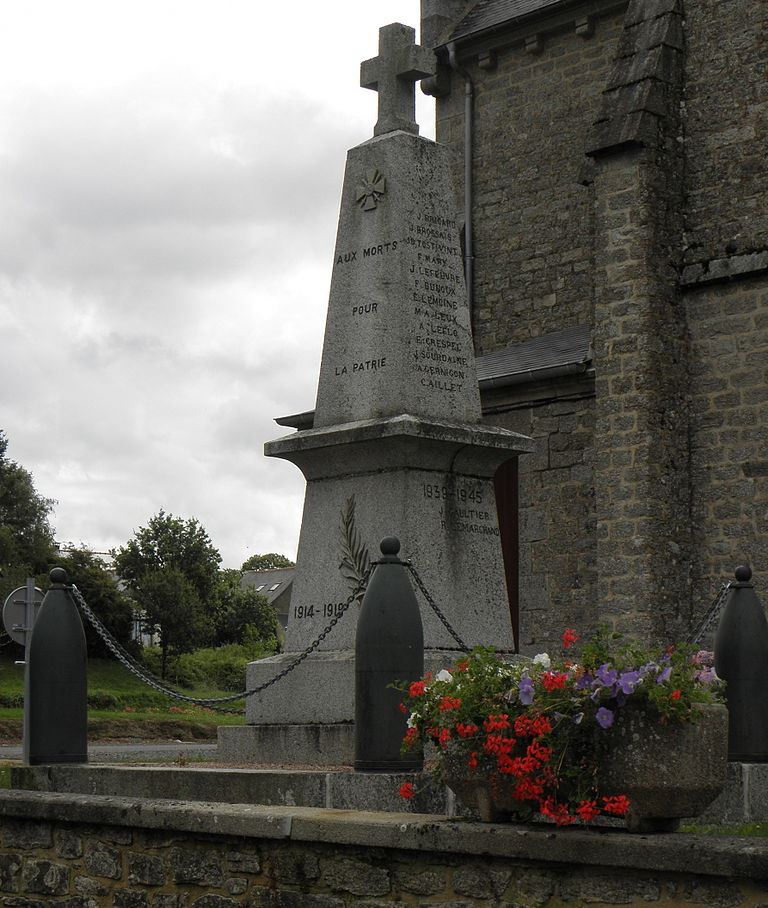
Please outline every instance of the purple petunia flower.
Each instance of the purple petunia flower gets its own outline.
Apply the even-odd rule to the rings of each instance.
[[[518,685],[520,701],[523,705],[528,706],[533,702],[534,696],[534,682],[527,675],[523,675],[520,680]]]
[[[629,671],[621,674],[618,679],[618,687],[621,692],[626,695],[633,693],[636,687],[641,682],[641,674],[637,671]]]
[[[598,724],[604,729],[608,729],[613,725],[614,719],[614,712],[605,707],[600,707],[597,711],[595,717]]]
[[[578,690],[583,690],[588,688],[592,686],[594,680],[593,676],[589,672],[585,672],[581,677],[576,680],[574,687]]]
[[[611,668],[609,663],[605,663],[597,669],[596,674],[597,679],[603,686],[608,687],[613,686],[616,682],[618,678],[618,672],[614,669]]]
[[[659,673],[656,678],[656,683],[660,684],[666,682],[670,678],[672,671],[672,667],[673,666],[669,665]]]

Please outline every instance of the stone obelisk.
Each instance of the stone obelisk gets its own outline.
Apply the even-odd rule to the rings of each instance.
[[[308,480],[284,654],[249,665],[247,687],[256,687],[289,665],[328,625],[352,590],[340,567],[343,550],[358,540],[376,559],[380,538],[395,534],[401,539],[401,557],[411,558],[446,617],[465,643],[511,649],[514,644],[504,576],[492,476],[501,463],[532,447],[528,438],[482,424],[459,235],[447,149],[419,136],[414,116],[414,82],[434,72],[433,52],[414,45],[414,30],[398,23],[380,29],[378,57],[361,64],[361,85],[378,91],[379,117],[372,138],[348,152],[313,428],[267,443],[264,453],[296,463]],[[239,754],[265,760],[280,758],[275,748],[287,748],[286,759],[335,763],[351,758],[354,709],[354,647],[357,605],[353,605],[308,659],[262,695],[248,699],[248,728],[224,732],[228,754],[237,731],[248,744]],[[425,666],[438,667],[456,660],[456,641],[424,602]]]

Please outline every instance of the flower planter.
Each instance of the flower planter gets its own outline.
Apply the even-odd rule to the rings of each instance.
[[[728,711],[723,704],[701,705],[701,716],[694,722],[661,724],[643,711],[630,706],[618,712],[615,725],[611,730],[609,752],[599,768],[600,788],[607,793],[622,793],[628,795],[632,805],[626,822],[631,831],[675,831],[681,818],[696,816],[703,812],[722,790],[726,781],[728,734]]]
[[[650,718],[644,711],[630,707],[619,711],[608,744],[608,751],[599,768],[600,789],[605,795],[627,794],[632,805],[626,819],[627,829],[636,832],[672,832],[678,827],[680,819],[701,814],[722,790],[726,780],[728,714],[724,704],[703,705],[701,715],[695,722],[662,724]],[[511,798],[512,783],[498,774],[491,780],[485,772],[468,770],[464,757],[448,753],[443,755],[443,779],[462,804],[476,811],[483,822],[524,821],[535,816],[530,806]]]
[[[457,755],[444,755],[442,763],[442,779],[464,806],[475,811],[483,822],[505,822],[509,821],[524,822],[533,818],[535,814],[529,805],[516,799],[511,796],[512,784],[503,777],[489,779],[488,775],[480,771],[473,771],[466,767],[466,759]]]

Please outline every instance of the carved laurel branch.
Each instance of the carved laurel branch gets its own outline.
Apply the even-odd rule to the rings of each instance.
[[[355,497],[353,494],[346,502],[341,511],[340,531],[342,560],[338,568],[353,590],[359,585],[370,564],[370,560],[368,548],[363,542],[355,522]],[[362,601],[363,595],[362,591],[358,597],[358,601]]]

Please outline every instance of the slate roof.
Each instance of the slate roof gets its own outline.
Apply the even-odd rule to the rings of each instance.
[[[480,390],[534,381],[559,374],[571,374],[586,371],[591,360],[590,329],[588,325],[577,325],[476,357],[477,376]],[[279,425],[303,430],[313,428],[314,411],[310,411],[274,419]]]
[[[452,40],[457,40],[498,26],[511,20],[522,18],[554,6],[563,5],[567,0],[480,0],[465,16],[458,24],[451,35]]]
[[[248,571],[243,572],[241,579],[241,586],[245,588],[253,588],[267,598],[270,603],[283,594],[292,582],[295,574],[295,567],[269,570]]]
[[[584,371],[591,357],[590,346],[590,330],[588,325],[578,325],[537,337],[476,358],[478,382],[481,388],[497,385],[518,383],[543,377],[556,371],[573,367],[570,371]]]

